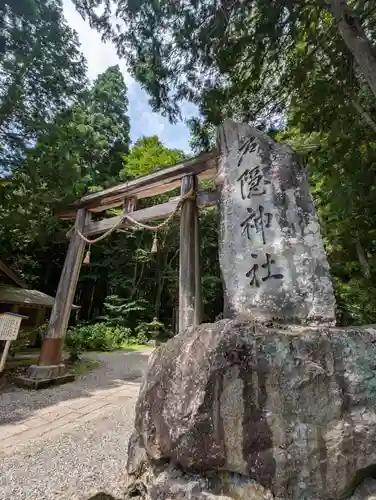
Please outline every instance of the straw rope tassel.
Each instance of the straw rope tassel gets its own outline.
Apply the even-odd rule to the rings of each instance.
[[[151,247],[151,252],[152,254],[156,254],[158,251],[158,240],[157,233],[155,233],[153,240],[152,249]]]
[[[91,257],[90,244],[89,247],[84,258],[83,263],[84,264],[90,264],[90,255]]]

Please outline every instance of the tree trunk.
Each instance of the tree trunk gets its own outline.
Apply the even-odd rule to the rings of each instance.
[[[171,267],[172,263],[178,254],[180,249],[177,249],[172,258],[168,262],[168,250],[165,251],[164,255],[163,270],[160,269],[160,274],[158,280],[158,284],[156,300],[155,305],[155,315],[158,319],[161,307],[161,300],[162,296],[165,286],[166,276],[169,268]]]
[[[90,320],[91,318],[91,314],[92,314],[94,298],[96,285],[96,279],[95,279],[92,284],[92,287],[90,300],[87,313],[87,319]]]
[[[145,262],[142,262],[140,271],[134,291],[135,292],[131,295],[131,299],[133,299],[136,295],[137,297],[137,291],[139,290],[140,284],[142,280],[144,272],[145,264]]]
[[[337,24],[340,33],[344,41],[356,60],[364,77],[368,83],[376,98],[376,55],[375,51],[367,37],[364,30],[354,12],[348,8],[346,0],[330,0],[330,10]]]
[[[360,239],[359,235],[357,235],[356,242],[356,249],[358,258],[362,272],[365,278],[370,279],[371,275],[370,268],[367,258],[362,245]]]
[[[376,131],[376,124],[375,122],[369,114],[362,107],[359,103],[359,102],[354,99],[352,100],[351,101],[352,105],[357,111],[362,118],[364,122],[368,124],[372,129],[375,133]]]
[[[160,303],[162,294],[162,287],[163,289],[162,280],[162,276],[160,258],[159,254],[158,252],[156,259],[156,286],[157,284],[155,300],[154,312],[154,316],[158,318],[159,318],[160,307]]]
[[[144,265],[142,262],[140,277],[138,280],[138,266],[137,253],[138,251],[141,247],[143,243],[143,239],[144,233],[142,233],[141,236],[140,241],[138,245],[137,251],[135,252],[136,256],[134,267],[132,283],[132,287],[130,297],[132,301],[134,296],[135,296],[138,289],[138,286],[142,277]]]
[[[134,296],[136,292],[136,288],[138,269],[138,263],[137,258],[134,265],[133,273],[132,284],[131,293],[130,295],[131,301]]]

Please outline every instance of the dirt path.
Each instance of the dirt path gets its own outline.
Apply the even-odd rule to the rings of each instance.
[[[150,351],[95,353],[86,356],[99,360],[100,366],[91,373],[81,376],[72,383],[39,391],[29,391],[17,389],[1,394],[0,403],[0,499],[5,500],[69,500],[83,500],[101,491],[117,496],[121,495],[123,488],[123,477],[126,460],[127,442],[133,426],[134,407],[138,394],[141,374],[146,368]]]

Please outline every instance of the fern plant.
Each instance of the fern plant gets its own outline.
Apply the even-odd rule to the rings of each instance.
[[[143,320],[148,302],[142,299],[131,300],[115,295],[110,295],[106,297],[104,304],[105,314],[100,319],[108,324],[108,325],[115,326],[119,325],[133,328],[136,323]]]

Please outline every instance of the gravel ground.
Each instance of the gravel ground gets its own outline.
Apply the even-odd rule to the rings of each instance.
[[[126,460],[127,442],[133,427],[135,396],[123,401],[121,406],[112,408],[109,412],[59,435],[54,438],[43,436],[18,449],[13,455],[0,454],[0,500],[85,500],[99,492],[105,492],[119,498],[124,488],[124,473]],[[0,395],[0,424],[6,422],[20,422],[24,419],[32,416],[33,411],[64,401],[94,393],[97,388],[110,388],[122,385],[128,380],[136,381],[145,369],[149,352],[125,352],[89,355],[102,362],[100,367],[90,373],[80,377],[75,382],[58,387],[37,392],[17,389]]]

